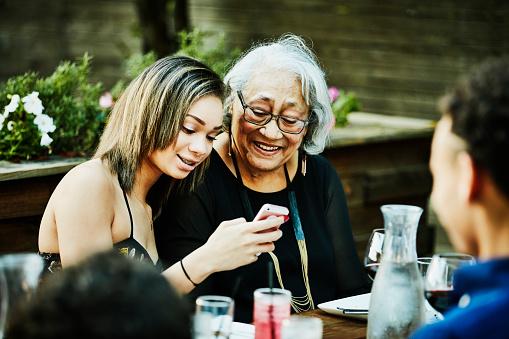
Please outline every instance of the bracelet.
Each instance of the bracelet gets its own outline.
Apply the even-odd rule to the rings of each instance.
[[[187,278],[195,287],[198,286],[190,277],[186,270],[185,269],[183,264],[183,260],[180,260],[180,265],[182,269],[183,272]]]

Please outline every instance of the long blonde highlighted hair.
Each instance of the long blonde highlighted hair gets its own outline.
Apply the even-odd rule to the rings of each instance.
[[[100,158],[107,161],[112,173],[117,175],[121,187],[127,194],[132,190],[136,174],[143,161],[153,151],[166,148],[175,142],[187,114],[193,103],[207,95],[213,95],[223,100],[224,92],[224,86],[219,76],[204,64],[194,59],[183,56],[164,57],[147,68],[131,82],[116,103],[109,117],[94,158]],[[154,202],[159,206],[168,195],[170,188],[185,191],[193,190],[201,179],[208,164],[208,160],[201,164],[185,179],[177,181],[163,175],[161,179],[151,190],[149,194],[149,202]]]

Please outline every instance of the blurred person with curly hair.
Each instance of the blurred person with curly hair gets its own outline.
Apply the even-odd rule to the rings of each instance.
[[[414,334],[412,338],[508,338],[507,323],[509,316],[509,124],[509,57],[487,60],[441,102],[442,117],[437,125],[432,144],[430,166],[433,177],[431,202],[452,243],[457,250],[478,257],[478,264],[458,269],[454,275],[454,296],[459,297],[457,306],[446,312],[444,320],[424,327]]]

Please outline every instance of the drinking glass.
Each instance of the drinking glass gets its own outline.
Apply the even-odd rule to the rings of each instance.
[[[423,278],[424,279],[426,275],[427,271],[432,260],[432,257],[419,257],[417,260],[417,262],[418,268]]]
[[[323,324],[321,319],[314,317],[301,316],[293,315],[287,320],[283,321],[282,330],[282,339],[292,339],[296,338],[303,339],[322,339],[323,331]]]
[[[385,235],[385,229],[381,228],[373,229],[369,239],[365,253],[364,260],[364,266],[367,273],[371,280],[374,280],[377,271],[381,261],[383,246]]]
[[[425,323],[433,323],[444,319],[442,314],[433,308],[429,303],[427,299],[423,296],[424,300],[425,314]],[[417,262],[418,268],[424,280],[426,276],[427,272],[432,260],[432,257],[418,257]]]
[[[201,296],[196,299],[196,308],[193,326],[194,339],[203,338],[221,338],[225,339],[230,337],[233,318],[234,306],[234,300],[229,297],[213,295],[204,295],[206,296]]]
[[[0,269],[3,273],[5,277],[7,294],[7,310],[5,318],[5,327],[9,328],[10,315],[15,313],[17,308],[22,304],[27,302],[34,293],[38,285],[41,274],[44,266],[42,258],[37,253],[19,253],[15,254],[9,254],[0,256]]]
[[[457,297],[452,293],[454,288],[453,280],[454,272],[460,267],[464,265],[472,265],[475,263],[475,259],[471,255],[456,253],[446,253],[444,254],[437,254],[433,256],[428,268],[424,282],[425,292],[425,297],[433,308],[442,313],[446,311],[458,302]]]
[[[255,331],[255,339],[281,339],[281,329],[283,321],[290,318],[290,310],[291,292],[285,289],[273,288],[261,288],[254,291],[254,312],[253,312]]]

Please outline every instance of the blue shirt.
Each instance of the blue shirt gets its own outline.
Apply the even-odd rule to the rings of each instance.
[[[502,258],[488,261],[460,269],[455,273],[454,282],[455,289],[461,297],[459,305],[446,313],[444,320],[421,328],[412,335],[412,339],[429,338],[509,338],[509,258]]]

